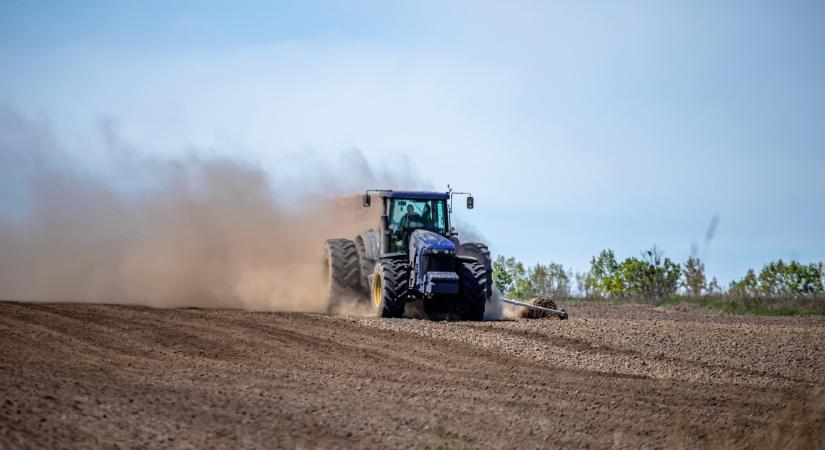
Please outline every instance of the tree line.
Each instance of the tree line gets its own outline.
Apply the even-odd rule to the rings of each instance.
[[[603,250],[591,259],[589,270],[583,273],[575,273],[557,263],[526,265],[512,257],[498,256],[493,263],[493,280],[496,287],[506,296],[523,299],[539,296],[558,298],[574,297],[619,299],[624,298],[662,299],[679,295],[695,297],[706,296],[729,296],[739,298],[798,298],[822,295],[825,276],[822,262],[805,264],[795,261],[785,262],[780,259],[766,264],[758,273],[750,268],[741,279],[732,281],[726,288],[721,287],[715,277],[708,279],[704,264],[699,258],[690,257],[683,263],[676,262],[665,256],[657,246],[642,252],[640,257],[629,257],[619,261],[612,249]]]

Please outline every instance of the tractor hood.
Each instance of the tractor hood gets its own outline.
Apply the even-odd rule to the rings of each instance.
[[[425,253],[438,253],[455,254],[456,248],[454,243],[450,240],[434,232],[420,229],[411,232],[409,243],[411,256],[416,254],[419,258]]]
[[[458,277],[454,270],[454,256],[456,252],[456,246],[452,241],[434,232],[419,229],[412,232],[410,236],[409,247],[409,254],[412,265],[414,264],[418,289],[422,294],[458,294]]]

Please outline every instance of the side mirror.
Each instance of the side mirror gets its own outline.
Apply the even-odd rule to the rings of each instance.
[[[370,207],[371,205],[371,197],[367,194],[365,194],[362,199],[362,203],[363,207]]]
[[[474,207],[474,199],[472,196],[468,196],[466,200],[466,205],[467,209],[473,209]]]

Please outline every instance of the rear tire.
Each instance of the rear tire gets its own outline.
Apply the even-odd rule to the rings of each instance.
[[[461,320],[466,320],[479,321],[483,320],[486,301],[486,286],[485,273],[483,265],[479,263],[469,262],[462,262],[458,268],[458,272],[460,283],[459,288],[458,311]]]
[[[343,301],[347,298],[357,298],[357,291],[360,286],[360,273],[356,248],[352,240],[345,239],[330,239],[325,242],[322,256],[324,283],[324,294],[326,298],[327,313],[336,313]]]
[[[486,283],[485,294],[488,299],[492,297],[492,289],[493,285],[492,274],[492,265],[491,254],[488,247],[484,244],[478,243],[464,243],[459,246],[457,253],[460,256],[468,256],[476,258],[477,262],[483,266],[485,273],[485,279]]]
[[[370,295],[369,275],[373,272],[375,263],[366,256],[366,248],[363,240],[360,236],[356,238],[355,242],[358,258],[360,273],[359,281],[360,287],[364,294]]]
[[[375,263],[371,296],[374,312],[377,317],[388,318],[398,318],[403,317],[405,306],[409,291],[409,267],[405,262],[394,260],[382,260]]]

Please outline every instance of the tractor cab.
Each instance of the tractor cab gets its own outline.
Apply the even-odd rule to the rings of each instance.
[[[421,229],[430,231],[447,237],[448,229],[447,207],[445,199],[387,198],[388,206],[388,229],[390,233],[389,252],[404,252],[412,232]]]
[[[382,201],[381,225],[382,237],[380,254],[407,253],[411,235],[418,230],[425,230],[447,238],[451,237],[452,231],[450,223],[451,201],[453,195],[468,195],[464,193],[444,192],[394,191],[368,191],[364,196],[362,202],[364,207],[370,207],[371,199],[369,192],[376,192]],[[468,197],[467,206],[472,209],[473,205],[472,197]]]

